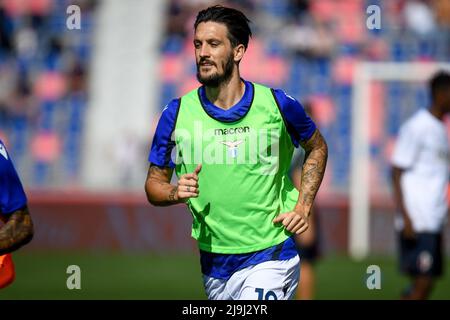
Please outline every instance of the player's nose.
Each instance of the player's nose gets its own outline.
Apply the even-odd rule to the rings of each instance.
[[[200,49],[199,54],[200,58],[205,58],[210,56],[210,54],[209,47],[207,45],[203,44]]]

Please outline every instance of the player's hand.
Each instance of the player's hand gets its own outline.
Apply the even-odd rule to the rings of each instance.
[[[286,230],[292,233],[300,234],[307,230],[309,226],[309,218],[304,214],[300,212],[294,211],[280,214],[273,220],[273,223],[281,223],[285,226]]]
[[[198,197],[199,193],[199,187],[198,182],[199,178],[198,175],[200,172],[202,167],[199,163],[193,173],[183,174],[178,181],[177,190],[177,199],[185,201],[190,198],[194,198]]]

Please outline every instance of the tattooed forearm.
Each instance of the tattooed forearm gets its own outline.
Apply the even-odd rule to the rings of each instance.
[[[173,188],[169,195],[169,200],[172,201],[176,201],[176,198],[175,198],[178,188],[178,186],[177,186],[173,187]]]
[[[302,171],[299,201],[298,205],[301,207],[303,212],[308,216],[314,200],[323,178],[325,171],[328,155],[328,150],[326,142],[318,130],[316,130],[312,137],[305,143],[301,146],[306,150],[305,160]]]
[[[160,168],[154,165],[149,166],[148,176],[147,174],[147,180],[151,180],[152,182],[160,185],[164,185],[168,183],[167,182],[166,180],[169,173],[168,171],[167,173],[168,168]]]
[[[31,217],[29,214],[27,208],[14,212],[0,229],[0,255],[12,252],[18,249],[22,246],[30,242],[33,236],[33,225]]]
[[[145,189],[147,196],[148,201],[152,204],[156,206],[166,206],[174,204],[179,203],[176,196],[177,192],[177,187],[169,183],[171,179],[173,173],[173,169],[165,167],[159,167],[152,164],[149,168],[147,178],[145,185]]]

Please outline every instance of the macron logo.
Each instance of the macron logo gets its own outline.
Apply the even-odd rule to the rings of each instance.
[[[247,126],[243,127],[232,128],[218,129],[214,129],[214,134],[217,135],[225,135],[241,133],[245,133],[250,131],[250,128]]]
[[[5,148],[1,143],[0,146],[0,153],[7,161],[8,159],[8,155]]]

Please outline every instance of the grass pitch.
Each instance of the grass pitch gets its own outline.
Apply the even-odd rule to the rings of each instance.
[[[170,255],[166,256],[143,254],[97,253],[84,253],[62,252],[40,253],[24,251],[14,254],[16,269],[16,280],[10,287],[0,290],[0,299],[143,299],[157,300],[206,299],[203,290],[198,255]],[[346,256],[327,256],[316,262],[317,287],[316,292],[317,299],[397,299],[402,289],[407,283],[407,279],[398,273],[396,260],[391,257],[374,257],[358,262],[353,261]],[[450,299],[450,269],[447,264],[445,275],[438,282],[432,295],[432,299]],[[381,290],[369,290],[365,284],[368,276],[366,272],[369,265],[378,265],[381,269]],[[78,265],[81,270],[81,290],[69,290],[66,285],[69,276],[66,272],[69,265]]]

